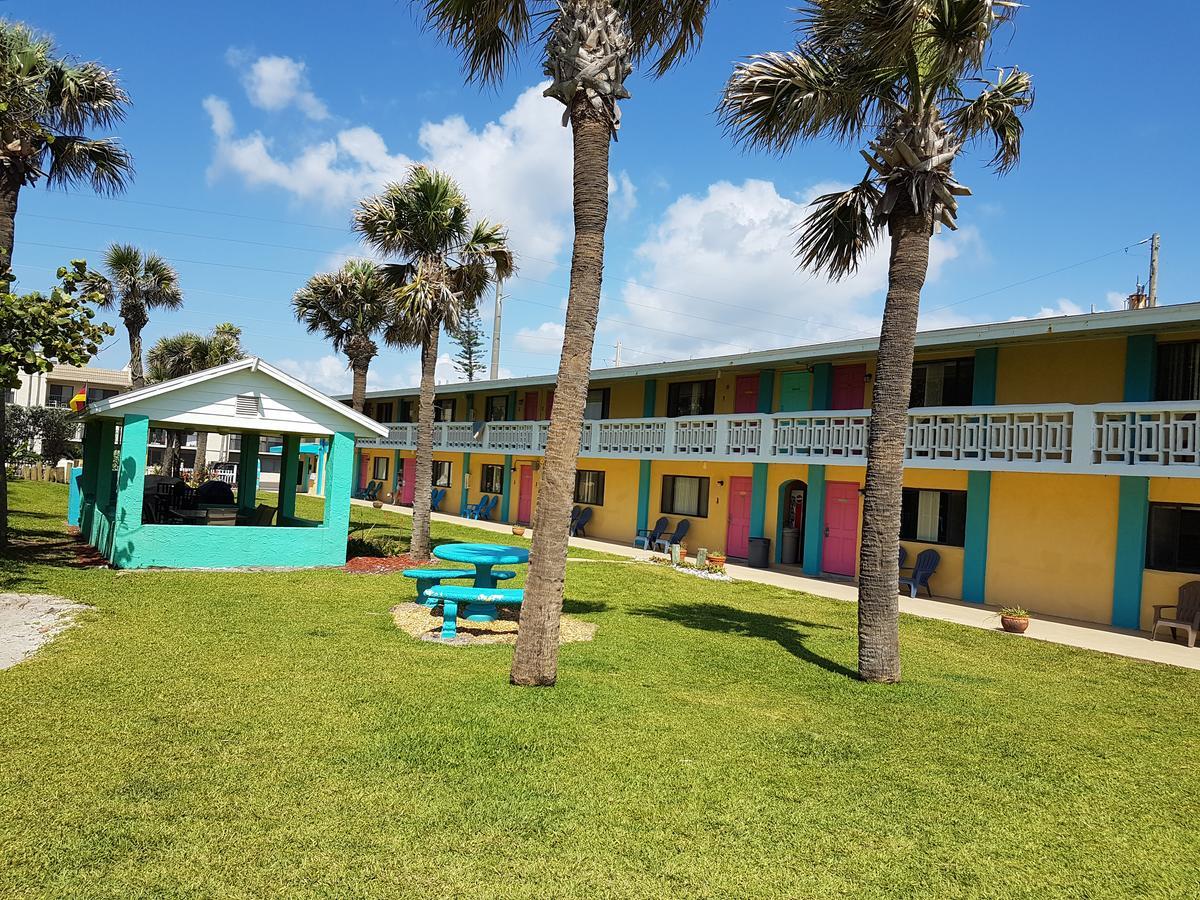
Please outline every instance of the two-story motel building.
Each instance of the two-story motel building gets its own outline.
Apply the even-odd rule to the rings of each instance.
[[[927,331],[918,336],[904,482],[902,541],[911,558],[928,545],[940,551],[941,565],[932,581],[935,594],[968,602],[1024,606],[1036,612],[1132,628],[1147,627],[1152,604],[1174,602],[1177,587],[1200,573],[1200,303]],[[692,520],[686,544],[745,557],[751,537],[769,537],[774,565],[795,551],[806,574],[852,577],[856,574],[867,424],[877,340],[848,341],[592,372],[575,501],[594,508],[587,536],[626,544],[660,517]],[[554,385],[553,376],[446,385],[438,387],[434,484],[447,489],[441,510],[455,514],[487,493],[501,496],[494,520],[528,524],[534,511]],[[382,481],[384,499],[411,503],[416,389],[369,392],[367,414],[391,425],[389,438],[358,445],[357,482]]]

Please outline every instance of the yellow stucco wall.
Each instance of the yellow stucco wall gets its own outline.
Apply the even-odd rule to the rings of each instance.
[[[607,387],[610,391],[610,418],[642,418],[644,409],[644,379],[628,379],[623,381],[603,382],[597,383],[596,387]]]
[[[1152,627],[1153,605],[1158,604],[1170,604],[1176,602],[1179,588],[1182,584],[1200,579],[1200,574],[1173,572],[1146,569],[1143,574],[1143,588],[1141,612],[1141,626],[1145,629]],[[1200,479],[1162,478],[1150,478],[1149,497],[1151,502],[1200,504]]]
[[[1122,401],[1124,396],[1125,338],[1100,340],[1070,341],[1001,347],[998,353],[996,399],[997,404],[1044,403],[1097,403]]]
[[[989,603],[1004,606],[1018,605],[1037,612],[1097,622],[1110,622],[1116,542],[1119,478],[1112,476],[1054,475],[996,472],[992,478],[986,594]]]
[[[702,546],[710,551],[725,550],[728,525],[728,498],[731,476],[752,477],[752,464],[680,461],[675,462],[656,462],[652,464],[649,504],[649,521],[651,525],[661,516],[666,515],[674,527],[681,518],[690,518],[691,526],[685,541],[690,555]],[[706,477],[710,478],[708,515],[704,518],[662,512],[662,482],[665,475]],[[636,510],[636,469],[632,504]]]
[[[907,564],[911,566],[920,552],[927,548],[935,549],[941,557],[936,574],[929,580],[935,596],[961,600],[962,594],[964,555],[964,548],[913,541],[901,541],[908,553]],[[965,491],[967,487],[967,473],[963,471],[924,469],[905,469],[903,487],[930,490],[946,490]]]

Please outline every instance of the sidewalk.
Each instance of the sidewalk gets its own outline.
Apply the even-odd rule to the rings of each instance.
[[[1046,616],[1033,617],[1024,637],[1137,659],[1200,670],[1200,647],[1189,648],[1165,639],[1151,641],[1146,633]],[[726,569],[732,578],[792,590],[830,599],[853,602],[857,600],[857,587],[851,583],[810,578],[791,568],[753,569],[743,565],[729,564]],[[902,613],[989,630],[999,630],[998,608],[950,600],[901,597],[900,608]],[[647,551],[593,539],[571,538],[569,545],[636,559],[649,559],[652,555]],[[469,526],[480,530],[511,534],[511,526],[499,523],[469,520],[443,513],[432,513],[433,520]],[[382,510],[411,517],[411,509],[385,505]],[[370,508],[370,502],[353,500],[354,504]]]

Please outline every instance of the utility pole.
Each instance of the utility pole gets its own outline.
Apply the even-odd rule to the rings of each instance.
[[[620,367],[622,364],[622,345],[620,340],[617,340],[615,347],[615,356],[614,363],[615,367]]]
[[[490,366],[490,380],[498,380],[499,372],[503,295],[502,290],[502,280],[497,279],[496,286],[494,318]]]
[[[1148,298],[1147,305],[1154,308],[1157,304],[1157,291],[1159,256],[1160,240],[1160,236],[1157,232],[1152,234],[1148,291]]]

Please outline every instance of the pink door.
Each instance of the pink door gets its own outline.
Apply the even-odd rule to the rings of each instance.
[[[748,557],[748,545],[751,516],[751,500],[753,479],[745,477],[732,477],[730,480],[727,535],[726,540],[726,553],[728,557],[743,558]]]
[[[838,410],[851,409],[862,409],[865,405],[865,397],[866,365],[857,365],[835,366],[833,370],[832,399],[832,409]]]
[[[759,400],[759,375],[741,375],[736,378],[734,412],[740,414],[757,412]]]
[[[859,511],[859,488],[856,483],[828,482],[826,486],[825,503],[825,524],[822,553],[822,569],[829,573],[853,577],[856,573],[856,558]]]
[[[411,506],[414,502],[415,492],[415,458],[410,457],[403,459],[402,475],[402,479],[400,491],[400,504]]]
[[[524,420],[529,421],[537,421],[539,418],[539,397],[538,392],[527,392],[525,396],[524,405]]]
[[[532,466],[524,465],[520,467],[520,480],[518,508],[518,524],[529,524],[531,518],[533,495],[533,471]]]
[[[370,477],[372,470],[372,457],[364,453],[361,456],[361,464],[360,468],[358,489],[365,489],[372,479]]]

